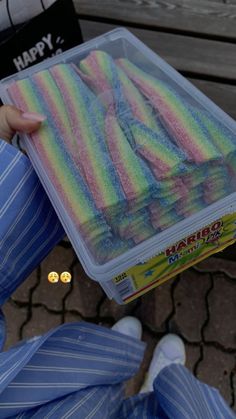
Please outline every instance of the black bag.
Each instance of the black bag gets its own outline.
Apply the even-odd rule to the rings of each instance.
[[[17,26],[13,26],[10,28],[0,32],[0,54],[1,58],[0,71],[0,79],[22,70],[47,58],[60,53],[83,42],[80,28],[72,0],[58,0],[42,13],[32,19],[28,22]]]

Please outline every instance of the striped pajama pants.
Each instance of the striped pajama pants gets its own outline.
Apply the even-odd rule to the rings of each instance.
[[[83,322],[65,324],[43,335],[20,343],[9,350],[0,354],[0,418],[35,419],[44,418],[57,419],[61,418],[88,419],[160,418],[187,419],[229,419],[236,418],[235,414],[226,404],[217,390],[200,382],[182,365],[173,364],[163,369],[157,377],[154,383],[154,392],[142,394],[126,399],[124,397],[124,382],[133,376],[138,370],[143,357],[145,347],[144,343],[109,329]]]
[[[186,419],[225,419],[236,418],[235,414],[226,404],[217,390],[199,382],[185,367],[173,364],[160,372],[154,383],[154,392],[138,395],[128,399],[124,399],[124,383],[137,372],[143,357],[145,346],[142,342],[102,327],[82,322],[65,324],[41,336],[21,342],[9,350],[0,354],[0,419],[9,418],[58,419],[62,418],[87,419],[161,418]],[[27,157],[12,146],[0,140],[0,307],[64,235],[63,229]],[[0,350],[3,346],[5,337],[5,324],[3,315],[0,310]]]

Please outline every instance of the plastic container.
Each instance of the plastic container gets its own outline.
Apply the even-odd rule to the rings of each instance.
[[[99,282],[109,297],[122,304],[124,294],[112,279],[133,267],[141,264],[159,254],[175,243],[208,225],[225,215],[236,212],[236,183],[234,167],[236,152],[236,123],[196,88],[128,31],[122,28],[118,28],[88,42],[1,81],[0,93],[3,103],[19,105],[19,97],[15,96],[12,87],[16,82],[34,77],[44,70],[52,70],[57,64],[63,64],[75,66],[85,73],[87,77],[92,75],[82,65],[91,52],[99,50],[111,56],[113,65],[119,66],[139,92],[152,120],[152,132],[161,127],[161,133],[165,132],[172,145],[182,153],[184,168],[178,167],[175,174],[171,167],[154,176],[159,186],[153,188],[153,180],[148,183],[148,188],[134,198],[119,202],[113,207],[106,206],[106,210],[100,212],[92,229],[89,224],[76,224],[63,200],[58,184],[54,183],[47,166],[33,140],[27,135],[22,135],[21,142],[26,150],[39,177],[87,274],[93,279]],[[130,103],[124,93],[124,87],[121,83],[121,96],[117,97],[115,92],[120,92],[120,81],[111,77],[109,81],[111,88],[104,89],[102,84],[96,83],[100,75],[94,71],[91,79],[84,77],[82,82],[93,92],[89,109],[85,117],[99,117],[101,108],[101,118],[106,117],[109,110],[110,116],[115,118],[136,158],[153,173],[152,163],[143,152],[143,140],[145,131],[139,122],[144,123],[135,106]],[[119,226],[128,213],[139,213],[140,208],[145,210],[144,225],[148,216],[148,228],[156,230],[143,238],[132,229],[127,219],[127,228],[120,233]],[[155,206],[159,201],[160,194],[161,209],[177,211],[177,222],[165,220],[159,227],[159,218],[155,213]],[[107,244],[107,250],[100,253],[90,249],[88,236],[96,230],[96,241]],[[112,162],[114,170],[124,195],[124,185],[117,173],[120,161],[115,161],[111,148],[107,148],[101,156],[109,151],[107,158]],[[203,140],[203,156],[196,145],[189,144],[188,134],[198,140],[200,127]],[[225,154],[218,149],[219,135],[225,135],[231,145],[231,149],[225,149]],[[166,180],[171,180],[174,193],[168,192],[166,201],[162,186]],[[89,184],[85,163],[81,160],[79,173],[84,175],[85,184]],[[204,140],[209,137],[216,154],[210,149],[207,157]],[[100,229],[103,231],[105,218],[107,238],[100,242]],[[114,252],[112,246],[118,239],[122,242],[119,252]],[[191,119],[190,134],[181,115],[188,121]],[[124,58],[128,59],[130,67],[122,67]],[[108,142],[108,131],[104,132],[102,141]],[[184,193],[176,180],[187,186]],[[153,78],[159,82],[158,86],[153,88]],[[105,123],[100,121],[99,129],[105,128]],[[171,199],[177,189],[178,199]],[[136,73],[132,65],[136,66],[141,72]],[[70,105],[69,100],[67,111],[70,117]],[[182,105],[187,110],[182,114]],[[151,130],[147,131],[148,142]],[[91,192],[93,199],[97,191]],[[49,118],[45,125],[54,120]],[[100,213],[105,217],[101,222]],[[142,221],[139,225],[142,234]],[[191,182],[187,176],[191,173]],[[55,142],[60,140],[55,136]],[[167,147],[166,154],[170,154]],[[157,126],[153,125],[155,119]],[[152,213],[150,205],[154,208]],[[185,202],[188,207],[186,211]],[[58,91],[60,95],[60,85]]]

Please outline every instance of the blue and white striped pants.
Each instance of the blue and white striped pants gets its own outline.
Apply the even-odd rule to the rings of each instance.
[[[87,323],[69,323],[61,326],[42,336],[20,343],[6,352],[0,353],[0,418],[60,418],[97,419],[150,418],[227,419],[236,417],[223,400],[217,390],[199,382],[183,366],[173,365],[164,369],[158,376],[154,385],[154,392],[140,395],[124,400],[123,383],[136,373],[141,363],[145,347],[144,343],[120,334],[111,330]],[[0,307],[11,294],[64,235],[61,225],[27,157],[10,145],[0,141]],[[3,345],[5,333],[4,319],[0,310],[0,350]]]
[[[47,196],[28,158],[22,153],[14,147],[4,141],[0,140],[0,306],[5,302],[14,291],[29,275],[35,268],[46,256],[55,245],[62,239],[65,234],[63,229]]]
[[[87,323],[81,322],[64,324],[42,336],[20,343],[6,352],[0,353],[0,418],[12,417],[16,418],[51,419],[67,418],[80,419],[122,419],[127,418],[150,419],[154,418],[193,419],[230,419],[236,416],[226,404],[217,390],[199,382],[184,366],[174,364],[162,370],[154,382],[154,392],[138,395],[128,399],[124,400],[124,382],[133,376],[138,370],[143,357],[145,347],[144,343],[109,329]]]

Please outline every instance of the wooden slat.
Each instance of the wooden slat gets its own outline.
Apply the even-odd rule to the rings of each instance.
[[[98,19],[101,18],[111,19],[126,23],[136,24],[140,26],[145,25],[160,28],[166,28],[171,30],[188,31],[198,34],[202,34],[210,36],[223,37],[236,39],[236,0],[230,0],[231,4],[223,4],[223,2],[199,0],[105,0],[101,1],[97,0],[74,0],[77,12],[81,16],[92,16]]]
[[[236,80],[236,44],[227,43],[186,36],[170,34],[154,31],[132,28],[128,29],[153,50],[166,60],[170,64],[178,70],[192,73],[196,75],[212,76],[228,80]],[[88,21],[80,20],[84,40],[90,39],[115,28],[114,25]]]
[[[227,113],[235,119],[236,119],[236,86],[219,83],[211,82],[203,80],[192,79],[190,78],[189,80],[220,107]],[[81,21],[81,25],[83,34],[85,40],[88,40],[109,30],[113,27],[109,25],[98,24],[93,22],[89,22]]]

